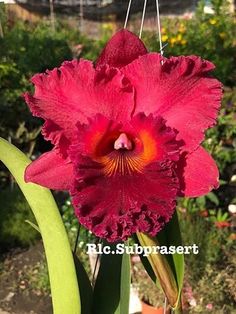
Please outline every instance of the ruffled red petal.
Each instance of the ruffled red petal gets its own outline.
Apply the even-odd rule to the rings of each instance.
[[[132,234],[136,232],[146,232],[153,235],[160,231],[166,222],[168,222],[174,212],[176,195],[178,188],[178,182],[169,165],[165,165],[158,163],[153,163],[148,165],[143,173],[136,173],[131,176],[123,176],[105,177],[100,163],[95,162],[88,158],[81,156],[78,160],[78,178],[74,187],[71,191],[75,211],[80,223],[96,234],[98,237],[105,238],[109,241],[114,242],[120,240],[124,240]]]
[[[165,125],[163,119],[159,117],[155,118],[151,115],[147,117],[143,114],[139,114],[123,125],[98,115],[86,125],[78,125],[78,134],[77,143],[70,148],[69,155],[74,165],[76,177],[73,188],[71,192],[79,221],[100,237],[104,237],[110,241],[124,240],[133,233],[139,231],[155,235],[170,218],[174,211],[176,194],[179,189],[177,177],[172,170],[173,162],[177,160],[179,155],[179,143],[175,141],[176,133]],[[114,143],[119,134],[126,133],[133,145],[132,150],[118,152],[114,148]]]
[[[200,147],[198,149],[190,154],[182,154],[177,166],[177,174],[179,178],[181,191],[179,196],[196,197],[201,196],[208,193],[213,189],[219,188],[219,172],[215,162],[206,150]]]
[[[139,58],[122,69],[123,73],[129,78],[136,91],[136,111],[143,111],[147,114],[154,113],[165,118],[169,126],[176,129],[179,133],[177,139],[184,141],[185,145],[184,150],[191,151],[197,148],[204,137],[204,131],[209,127],[215,124],[215,121],[220,104],[222,93],[222,86],[220,82],[209,76],[209,72],[215,68],[213,64],[198,57],[194,56],[171,57],[170,59],[162,59],[160,55],[155,53],[150,53]],[[163,65],[160,64],[163,60]]]
[[[130,126],[126,126],[128,131],[132,134],[137,135],[139,139],[143,144],[143,158],[149,162],[154,161],[159,161],[168,160],[177,161],[179,158],[180,148],[183,142],[179,141],[176,141],[177,132],[169,127],[166,126],[166,121],[162,117],[158,116],[155,117],[151,114],[147,116],[143,113],[138,113],[140,114],[135,115],[130,122]]]
[[[123,29],[115,34],[108,42],[103,50],[96,63],[97,67],[108,64],[110,66],[120,68],[128,64],[140,56],[146,54],[147,50],[142,41],[135,35],[127,30]]]
[[[34,95],[27,93],[25,95],[25,99],[33,114],[46,120],[50,119],[54,123],[64,130],[65,134],[69,139],[71,137],[77,121],[85,121],[87,115],[83,112],[86,93],[87,82],[93,81],[94,75],[94,70],[92,62],[83,60],[80,61],[74,60],[70,62],[64,62],[60,68],[56,68],[45,73],[34,75],[31,80],[35,87],[35,91]]]
[[[55,145],[56,148],[59,149],[60,154],[65,158],[67,158],[68,155],[67,152],[70,145],[70,142],[65,135],[62,128],[49,119],[47,119],[44,124],[42,128],[42,134],[45,139],[51,141],[52,144]]]
[[[58,190],[69,190],[73,181],[74,174],[73,173],[73,165],[68,161],[62,158],[60,153],[56,149],[42,155],[36,160],[31,163],[26,169],[25,174],[25,182],[30,182],[35,183],[48,188]]]
[[[87,121],[87,117],[100,113],[109,118],[124,120],[129,119],[134,108],[134,92],[132,87],[124,76],[118,69],[110,68],[107,66],[101,67],[97,70],[94,69],[92,62],[82,60],[78,61],[74,60],[70,62],[64,62],[60,68],[49,71],[45,74],[37,74],[31,79],[35,86],[35,93],[33,96],[28,93],[25,94],[25,99],[34,115],[41,117],[47,121],[44,129],[44,133],[55,144],[56,140],[63,134],[67,141],[73,142],[77,121],[83,122]],[[53,123],[53,135],[49,134],[52,128]]]

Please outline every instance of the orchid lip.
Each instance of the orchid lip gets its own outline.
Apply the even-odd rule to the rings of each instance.
[[[121,133],[117,139],[114,143],[114,149],[117,150],[121,149],[132,150],[132,143],[129,139],[125,133]]]

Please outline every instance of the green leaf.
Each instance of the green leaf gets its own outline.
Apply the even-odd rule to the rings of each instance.
[[[205,196],[213,203],[217,206],[219,205],[219,200],[217,196],[212,192],[209,193]]]
[[[31,183],[25,183],[24,178],[24,173],[26,166],[31,162],[22,152],[2,138],[0,138],[0,159],[6,166],[14,177],[26,198],[35,216],[43,240],[48,266],[54,314],[80,314],[80,299],[78,286],[75,267],[69,242],[59,211],[50,191],[47,189]]]
[[[140,258],[142,263],[149,276],[152,280],[154,283],[158,285],[159,283],[151,265],[149,262],[147,257],[142,255],[141,253]],[[139,245],[140,243],[137,236],[138,235],[134,235],[133,237],[136,243],[137,242]]]
[[[227,181],[223,180],[220,179],[219,182],[220,182],[220,186],[223,185],[227,184]]]
[[[179,223],[178,218],[177,212],[176,210],[172,218],[165,228],[157,235],[157,239],[158,239],[161,245],[174,246],[182,246],[182,241]],[[184,275],[184,256],[185,255],[176,253],[172,255],[168,255],[169,259],[169,263],[176,278],[178,289],[178,302],[179,304],[182,289],[183,285]],[[161,239],[162,235],[166,240],[163,244]]]
[[[228,213],[224,213],[221,218],[222,221],[226,221],[227,220],[229,216]]]
[[[128,254],[124,253],[123,255],[119,254],[103,254],[101,258],[101,262],[100,267],[94,289],[93,302],[93,314],[128,314],[129,312],[130,281],[130,258]],[[111,252],[116,250],[116,244],[111,244],[105,243],[105,246],[110,246]]]
[[[141,258],[142,262],[145,259],[145,263],[142,264],[150,275],[150,267],[152,267],[151,277],[155,282],[159,281],[159,283],[168,299],[169,302],[173,308],[177,309],[181,306],[180,303],[180,298],[183,284],[184,272],[184,259],[183,254],[174,254],[163,255],[159,254],[150,254],[147,258]],[[177,212],[175,212],[171,220],[159,234],[155,237],[151,237],[144,234],[137,234],[138,239],[140,244],[144,246],[145,245],[166,246],[178,246],[182,245],[182,243],[179,226]],[[154,272],[156,279],[155,281],[153,277]]]
[[[33,228],[40,233],[40,230],[38,226],[32,222],[28,220],[25,220],[26,224],[27,223]]]
[[[175,277],[173,273],[169,264],[168,259],[167,257],[160,254],[154,253],[150,253],[147,257],[148,262],[149,261],[150,265],[152,268],[158,281],[156,280],[157,284],[158,282],[163,291],[172,307],[175,307],[178,297],[178,291]],[[137,236],[140,244],[144,247],[152,247],[159,246],[159,242],[157,242],[157,239],[143,233],[137,233]],[[145,264],[144,267],[146,266]]]
[[[92,309],[92,305],[93,291],[89,278],[83,266],[78,257],[74,254],[74,260],[76,268],[77,277],[79,284],[80,289],[81,307],[81,314],[91,314]]]
[[[201,196],[201,197],[196,198],[196,202],[199,208],[201,209],[205,208],[206,205],[206,201],[205,196]]]
[[[128,254],[124,253],[122,257],[121,274],[121,282],[120,297],[120,301],[119,306],[116,311],[115,314],[123,314],[129,313],[129,307],[130,287],[130,283],[131,279],[130,270],[130,257]]]

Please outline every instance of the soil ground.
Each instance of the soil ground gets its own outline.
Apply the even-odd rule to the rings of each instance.
[[[52,314],[52,308],[50,296],[39,290],[31,285],[31,278],[33,281],[33,277],[29,277],[29,274],[35,265],[39,265],[43,260],[43,247],[40,241],[36,245],[24,250],[20,249],[15,249],[3,257],[0,270],[0,314]]]

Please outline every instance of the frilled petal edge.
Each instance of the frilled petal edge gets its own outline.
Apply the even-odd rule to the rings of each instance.
[[[128,176],[116,176],[110,177],[104,176],[101,165],[87,158],[81,156],[76,169],[79,169],[74,187],[71,191],[75,212],[81,224],[82,224],[97,235],[98,237],[105,238],[110,242],[115,242],[119,240],[125,240],[132,234],[139,231],[148,233],[152,235],[156,235],[170,219],[174,211],[176,203],[176,194],[179,187],[177,179],[171,170],[169,166],[160,165],[159,163],[152,163],[147,166],[142,174],[138,173]]]
[[[61,152],[65,155],[69,144],[73,142],[75,134],[77,130],[76,125],[78,122],[85,123],[89,117],[96,115],[99,112],[107,117],[122,121],[128,119],[131,115],[134,109],[134,90],[130,83],[119,70],[108,66],[103,66],[96,70],[92,63],[83,59],[64,62],[61,67],[42,74],[37,74],[31,79],[35,86],[35,91],[34,95],[27,93],[24,95],[26,101],[34,115],[42,118],[46,121],[43,130],[43,134],[45,138],[50,140],[54,145],[59,146]]]
[[[123,68],[122,71],[128,78],[136,91],[136,111],[143,111],[147,114],[154,113],[163,117],[167,121],[167,125],[178,131],[177,140],[184,140],[183,150],[191,152],[196,149],[204,138],[204,131],[208,128],[214,125],[220,105],[222,94],[222,84],[208,74],[215,68],[213,64],[196,56],[189,56],[171,57],[170,59],[162,58],[158,53],[150,53],[135,60],[130,64]]]
[[[215,162],[210,155],[204,148],[200,147],[197,150],[190,154],[183,153],[178,163],[177,170],[177,174],[179,178],[181,191],[180,196],[192,197],[196,197],[204,195],[208,193],[213,189],[218,188],[219,184],[219,172]]]
[[[48,188],[58,190],[66,190],[70,189],[73,177],[73,168],[72,164],[61,157],[57,150],[52,150],[51,152],[45,153],[36,160],[31,163],[26,169],[25,174],[25,182],[30,182],[35,183]]]

